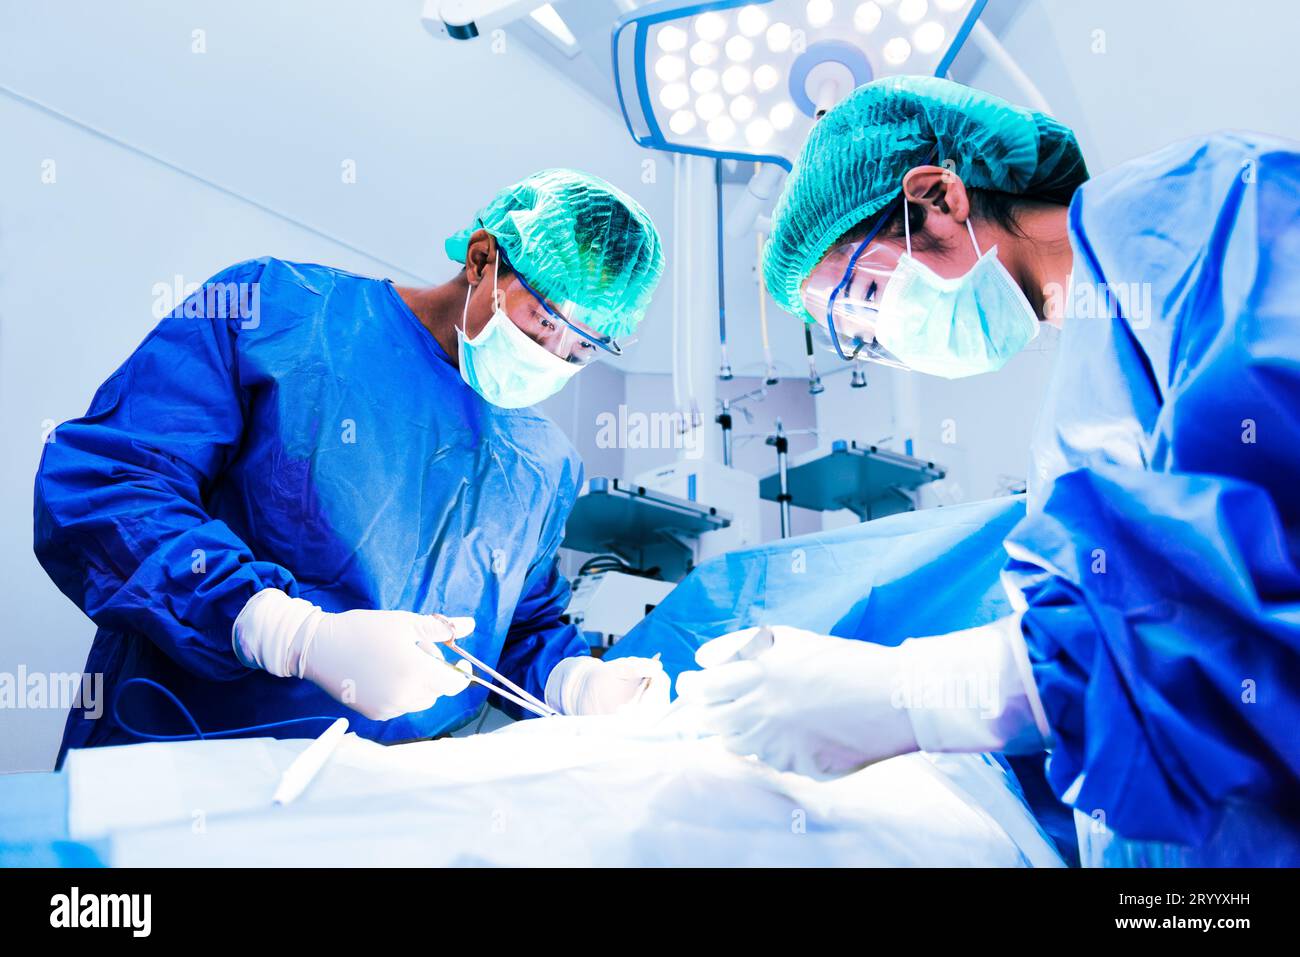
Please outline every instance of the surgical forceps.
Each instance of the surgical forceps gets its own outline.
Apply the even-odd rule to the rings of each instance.
[[[456,628],[446,616],[435,614],[431,616],[438,619],[446,626],[450,637],[438,643],[459,655],[465,663],[478,669],[506,686],[509,690],[497,686],[466,669],[453,664],[449,661],[442,659],[446,665],[458,671],[471,681],[508,700],[540,717],[558,716],[559,712],[477,659],[468,652],[456,644]]]

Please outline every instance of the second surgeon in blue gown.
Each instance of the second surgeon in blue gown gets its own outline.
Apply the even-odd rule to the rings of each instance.
[[[840,773],[910,749],[1048,751],[1047,776],[1056,794],[1077,811],[1084,861],[1112,864],[1300,864],[1300,383],[1300,147],[1261,136],[1229,133],[1198,137],[1089,180],[1074,134],[1055,120],[943,79],[903,77],[868,83],[845,98],[814,129],[779,201],[764,262],[769,289],[792,312],[817,326],[839,355],[952,378],[997,370],[1049,321],[1063,327],[1056,369],[1034,443],[1027,516],[1008,537],[1004,581],[1017,614],[957,633],[914,638],[893,649],[781,628],[770,651],[739,634],[699,653],[706,670],[684,675],[677,685],[735,749],[810,773]],[[932,707],[910,689],[960,687],[973,676],[1000,690],[996,709],[956,699]]]
[[[347,716],[356,732],[382,742],[428,737],[462,726],[483,704],[485,689],[433,679],[392,699],[381,692],[367,719],[345,689],[295,676],[305,660],[343,656],[329,674],[382,684],[385,675],[365,672],[394,632],[424,628],[429,614],[474,618],[476,630],[460,644],[538,698],[547,697],[564,711],[589,712],[616,704],[621,690],[659,679],[657,662],[617,667],[592,660],[577,630],[562,621],[569,587],[556,568],[556,551],[581,482],[581,462],[556,425],[522,403],[554,393],[593,349],[609,349],[639,321],[663,267],[659,238],[639,205],[607,184],[570,171],[545,171],[502,193],[447,248],[466,270],[443,286],[411,291],[327,267],[260,259],[223,270],[163,321],[97,393],[86,416],[58,426],[43,456],[36,484],[35,552],[53,579],[99,626],[85,670],[104,674],[112,708],[98,718],[73,709],[60,750],[118,743],[194,730],[162,692],[129,679],[147,678],[175,694],[205,733],[274,723],[270,733],[304,737],[326,726],[315,717]],[[277,599],[256,640],[233,648],[231,627],[256,597]],[[467,342],[482,345],[474,377],[465,372]],[[401,663],[424,669],[426,660],[397,657],[394,681],[409,681]],[[414,699],[431,706],[398,715]],[[552,679],[561,670],[570,680],[559,690]]]

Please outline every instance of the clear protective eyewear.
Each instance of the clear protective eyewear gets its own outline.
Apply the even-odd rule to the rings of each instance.
[[[619,358],[624,354],[618,342],[611,337],[597,332],[568,315],[574,313],[575,305],[567,302],[563,308],[553,305],[535,290],[512,264],[498,246],[499,259],[508,268],[524,295],[513,295],[509,285],[502,292],[502,307],[513,323],[532,339],[548,351],[569,362],[584,366],[598,357],[600,351]]]
[[[814,337],[846,361],[868,360],[904,369],[909,367],[876,340],[875,335],[883,294],[903,254],[901,250],[891,245],[871,245],[879,232],[892,216],[898,205],[897,201],[880,219],[863,240],[840,243],[825,254],[801,287],[801,300],[807,312],[817,320]]]

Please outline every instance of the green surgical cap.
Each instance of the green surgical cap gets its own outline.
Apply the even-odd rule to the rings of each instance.
[[[597,177],[562,168],[540,171],[503,190],[476,215],[475,224],[447,239],[444,249],[452,260],[464,265],[472,232],[482,227],[498,241],[510,263],[537,292],[556,304],[572,302],[578,309],[574,317],[598,332],[617,338],[631,333],[641,321],[665,266],[659,234],[644,209],[634,199]]]
[[[948,163],[968,187],[992,190],[1065,205],[1089,174],[1073,131],[1046,115],[1014,106],[994,96],[940,78],[903,76],[878,80],[857,88],[815,124],[783,189],[773,215],[773,225],[763,258],[764,279],[776,302],[807,323],[813,321],[801,303],[800,288],[815,266],[842,235],[889,205],[901,192],[902,177],[913,167]]]

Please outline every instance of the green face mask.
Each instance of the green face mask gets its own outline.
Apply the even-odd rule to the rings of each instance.
[[[469,300],[473,291],[472,286],[467,294],[461,326],[457,328],[460,373],[463,380],[489,403],[502,408],[521,408],[534,405],[556,394],[582,366],[565,360],[547,350],[518,328],[503,309],[497,290],[497,270],[495,262],[493,291],[494,313],[480,333],[471,339],[465,332]]]

